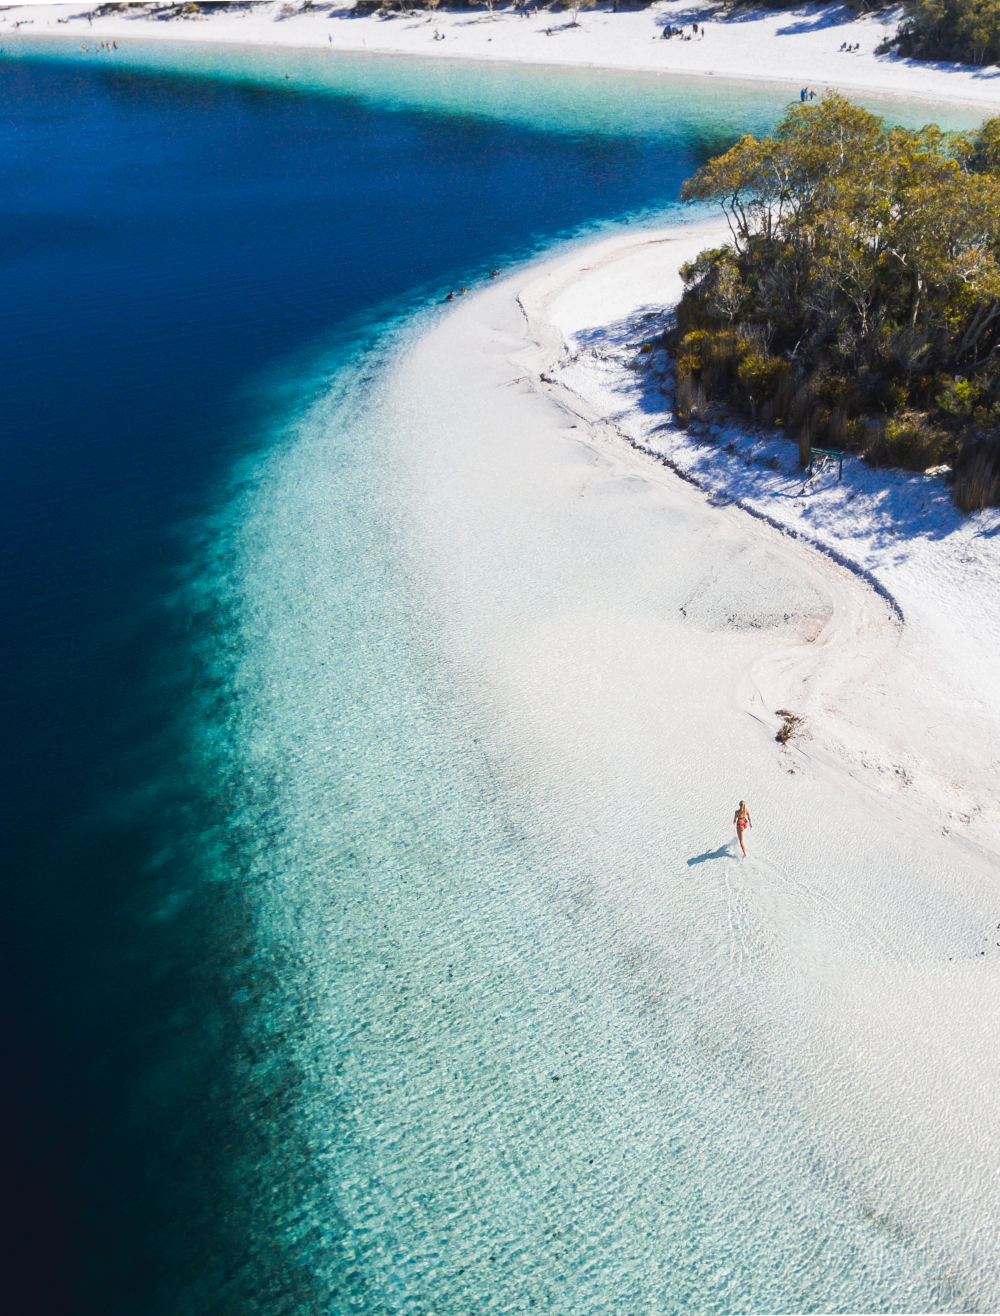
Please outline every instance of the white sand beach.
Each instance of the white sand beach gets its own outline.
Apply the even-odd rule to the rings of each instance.
[[[887,93],[1000,107],[1000,69],[923,62],[875,54],[876,48],[897,29],[900,10],[860,17],[842,5],[804,5],[795,9],[727,11],[724,6],[680,0],[660,0],[646,8],[615,13],[606,2],[593,9],[521,12],[507,6],[404,12],[356,12],[352,4],[289,4],[266,0],[212,13],[184,15],[158,4],[128,6],[99,16],[75,3],[13,6],[0,15],[0,41],[19,24],[22,35],[66,35],[89,47],[97,40],[155,39],[326,48],[330,50],[412,54],[422,56],[638,70],[784,82],[795,88],[879,89]],[[685,36],[663,39],[664,28],[685,28]]]
[[[741,1193],[739,1149],[753,1143],[762,1165],[789,1163],[785,1181],[796,1204],[816,1185],[845,1208],[846,1226],[926,1255],[937,1310],[996,1310],[1000,1292],[994,1240],[1000,1212],[1000,1053],[991,1016],[1000,978],[1000,702],[994,667],[1000,648],[1000,508],[962,517],[940,477],[870,470],[856,457],[804,478],[792,442],[736,423],[681,431],[673,421],[671,369],[662,351],[642,351],[680,294],[679,264],[723,235],[719,224],[625,233],[578,248],[455,302],[397,363],[381,403],[399,501],[400,572],[412,583],[412,611],[424,619],[419,657],[447,702],[475,729],[476,760],[508,823],[588,926],[594,963],[630,958],[650,1016],[669,998],[683,1001],[707,1070],[746,1084],[748,1111],[782,1109],[789,1122],[734,1125],[731,1172]],[[467,11],[380,18],[317,5],[305,14],[275,4],[165,23],[152,12],[88,19],[61,6],[21,7],[0,16],[92,44],[98,40],[207,40],[698,73],[973,101],[989,112],[1000,105],[1000,71],[923,66],[872,53],[894,22],[829,7],[738,15],[669,0],[638,12],[521,15]],[[327,566],[322,484],[337,475],[292,453],[285,530],[305,543],[301,589],[282,582],[273,607],[301,595],[321,626]],[[656,1065],[630,1039],[606,1105],[628,1123],[634,1101],[658,1101]],[[724,1225],[780,1238],[787,1205],[762,1181],[747,1189],[747,1220]],[[622,1210],[650,1211],[658,1149],[641,1146],[620,1189]],[[730,817],[742,793],[755,813],[747,863],[737,855]],[[301,678],[298,628],[276,667],[289,683]],[[661,40],[663,24],[708,25],[703,41]],[[802,718],[798,735],[779,745],[782,709]]]
[[[617,238],[587,249],[521,290],[521,303],[539,347],[531,372],[577,416],[662,460],[717,498],[725,498],[848,565],[891,601],[904,625],[864,651],[833,659],[830,626],[809,650],[827,655],[819,666],[796,655],[769,658],[746,676],[739,699],[772,731],[778,726],[772,708],[793,704],[809,729],[795,741],[796,752],[877,794],[904,824],[993,856],[1000,852],[1000,760],[993,751],[1000,729],[1000,695],[993,679],[993,655],[1000,651],[1000,623],[991,597],[1000,561],[1000,512],[962,517],[939,478],[869,471],[858,458],[847,459],[843,482],[826,468],[807,481],[798,469],[793,446],[774,434],[750,433],[738,425],[681,431],[672,424],[669,367],[663,353],[636,356],[637,341],[681,294],[678,266],[703,245],[726,236],[720,225]],[[745,11],[666,0],[634,12],[584,11],[524,14],[509,8],[358,15],[352,5],[291,5],[264,1],[206,14],[181,15],[156,4],[126,6],[99,16],[67,4],[13,6],[0,15],[0,27],[27,35],[81,36],[82,43],[137,38],[398,53],[747,77],[983,103],[984,114],[1000,109],[1000,69],[922,64],[873,53],[899,19],[896,11],[860,18],[840,5]],[[700,27],[697,39],[660,39],[664,26]],[[861,45],[852,55],[839,51],[844,42]]]
[[[646,992],[653,1001],[687,991],[709,1050],[775,1088],[816,1134],[816,1156],[866,1218],[884,1220],[939,1258],[963,1256],[963,1279],[938,1302],[995,1304],[1000,1293],[990,1242],[1000,1210],[1000,1144],[995,1135],[1000,1058],[986,1005],[1000,986],[1000,905],[995,844],[998,705],[987,670],[997,642],[988,582],[996,577],[999,511],[966,520],[953,512],[940,480],[868,473],[856,462],[804,484],[793,444],[738,434],[704,443],[673,428],[661,365],[636,350],[678,288],[677,265],[719,234],[706,227],[612,238],[459,301],[402,361],[390,387],[408,437],[397,451],[415,582],[432,620],[431,658],[446,698],[474,722],[485,766],[517,834],[533,844],[594,912],[594,964],[618,938],[642,947]],[[757,808],[748,861],[740,860],[728,821],[741,793]],[[774,740],[782,708],[804,716],[803,734],[782,747]]]
[[[782,724],[772,710],[786,706],[804,717],[810,730],[791,743],[820,771],[836,771],[880,798],[901,824],[925,836],[932,832],[1000,857],[1000,691],[995,680],[994,657],[1000,650],[1000,617],[993,598],[1000,575],[1000,508],[968,516],[957,511],[942,477],[869,469],[860,457],[846,457],[842,480],[833,462],[808,477],[799,467],[796,445],[773,430],[755,430],[737,422],[681,430],[672,422],[672,380],[665,352],[642,353],[643,339],[651,338],[683,288],[677,267],[704,247],[726,240],[721,225],[617,238],[585,249],[521,291],[521,303],[546,360],[537,369],[553,382],[545,386],[587,423],[616,433],[701,486],[715,500],[732,501],[849,566],[894,605],[899,622],[878,628],[856,618],[855,637],[866,634],[863,644],[850,644],[835,624],[806,647],[817,663],[790,652],[773,655],[747,674],[738,697],[773,732]]]
[[[672,425],[669,367],[663,353],[636,356],[637,340],[681,294],[678,266],[706,243],[725,239],[719,225],[616,238],[585,250],[521,289],[521,304],[540,347],[531,372],[577,416],[664,461],[714,496],[729,500],[849,565],[887,598],[905,623],[882,647],[830,661],[831,630],[815,642],[828,656],[818,669],[794,656],[770,659],[746,676],[740,699],[774,731],[774,707],[791,704],[808,720],[795,750],[875,792],[907,825],[993,855],[1000,853],[1000,760],[991,747],[1000,742],[1000,695],[993,679],[993,655],[1000,651],[1000,622],[991,596],[1000,560],[1000,512],[960,516],[940,478],[869,471],[858,458],[848,458],[842,483],[830,469],[804,480],[791,445],[774,434],[750,433],[738,425],[684,432]],[[584,11],[522,13],[509,8],[356,14],[352,5],[292,5],[265,0],[207,14],[180,15],[158,4],[128,6],[100,15],[68,4],[12,6],[0,15],[0,31],[82,37],[82,44],[136,38],[367,51],[748,77],[983,103],[984,114],[1000,110],[1000,68],[975,69],[876,56],[873,50],[896,25],[899,10],[861,18],[839,5],[744,11],[666,0],[634,12]],[[697,40],[660,39],[664,26],[700,27]],[[839,52],[844,42],[861,45],[853,54]]]

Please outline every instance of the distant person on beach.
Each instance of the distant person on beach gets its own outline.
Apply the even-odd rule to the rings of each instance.
[[[745,802],[741,800],[734,817],[734,822],[737,830],[737,834],[739,842],[743,855],[746,856],[746,851],[744,841],[744,832],[747,827],[752,827],[752,823],[750,815]]]

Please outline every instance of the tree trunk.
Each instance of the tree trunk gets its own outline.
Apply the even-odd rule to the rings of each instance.
[[[809,466],[812,431],[811,423],[807,422],[799,432],[799,460],[800,466],[804,467]]]

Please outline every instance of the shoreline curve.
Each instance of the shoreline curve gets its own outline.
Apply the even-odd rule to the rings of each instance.
[[[806,4],[794,10],[764,10],[733,15],[720,5],[704,2],[693,9],[683,0],[656,0],[646,9],[612,14],[606,9],[590,9],[579,22],[552,25],[552,15],[523,18],[517,10],[501,9],[492,14],[453,9],[419,14],[359,14],[351,9],[289,12],[278,0],[262,0],[250,9],[175,17],[166,22],[155,10],[103,14],[67,13],[68,4],[35,4],[9,7],[1,35],[28,42],[37,37],[74,43],[99,37],[298,50],[325,50],[333,54],[376,54],[511,65],[643,73],[661,76],[711,77],[794,88],[803,86],[969,107],[984,112],[1000,110],[1000,72],[954,63],[945,65],[876,54],[900,15],[858,15],[838,3]],[[702,26],[700,39],[662,41],[664,28],[696,21]],[[845,54],[836,39],[847,35],[858,49]]]
[[[988,603],[989,580],[1000,576],[1000,508],[969,517],[957,512],[942,481],[899,471],[870,472],[856,456],[846,462],[843,487],[803,477],[793,443],[733,418],[717,440],[678,429],[662,387],[643,391],[637,346],[680,294],[679,264],[726,233],[724,224],[694,223],[641,233],[630,232],[589,244],[543,266],[517,293],[530,346],[518,356],[538,389],[569,413],[692,485],[716,506],[731,505],[846,571],[883,601],[899,634],[874,662],[888,695],[888,716],[871,698],[857,700],[844,661],[820,678],[814,670],[795,697],[805,699],[813,741],[808,755],[881,807],[889,806],[928,839],[957,848],[995,874],[999,852],[993,839],[1000,812],[995,803],[1000,774],[988,747],[1000,736],[1000,707],[989,666],[995,641]],[[973,680],[914,681],[917,668],[949,672],[955,647],[944,642],[957,621],[962,623],[964,656]],[[970,596],[969,543],[986,546],[994,569]],[[888,488],[911,517],[901,535],[877,511]],[[925,728],[947,716],[957,733],[946,753],[929,741]],[[931,540],[921,531],[920,508],[930,486],[940,505],[932,513],[939,538]],[[832,504],[821,534],[808,521],[808,511],[823,498]],[[785,448],[779,470],[767,470],[753,452],[767,452],[772,464]],[[871,627],[860,621],[867,649],[872,651]],[[906,554],[907,536],[913,547],[912,563],[893,560]],[[644,412],[646,402],[661,411]]]

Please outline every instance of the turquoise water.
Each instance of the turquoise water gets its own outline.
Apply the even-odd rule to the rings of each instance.
[[[423,358],[403,372],[379,370],[363,395],[351,384],[302,419],[293,444],[274,456],[237,522],[240,559],[229,579],[246,618],[235,683],[253,696],[231,725],[235,757],[268,804],[247,803],[259,850],[251,873],[292,996],[261,1016],[262,1048],[276,1026],[295,1036],[296,1105],[284,1115],[309,1154],[294,1139],[276,1179],[298,1187],[282,1218],[306,1270],[335,1310],[776,1311],[969,1310],[982,1300],[977,1246],[963,1263],[929,1242],[911,1191],[885,1190],[898,1151],[875,1128],[855,1144],[846,1089],[809,1028],[809,1011],[854,976],[894,1000],[891,978],[903,961],[937,958],[935,927],[954,939],[970,913],[960,880],[838,800],[839,844],[822,788],[765,782],[751,731],[712,712],[730,663],[713,623],[702,642],[664,620],[733,554],[754,581],[747,544],[709,541],[698,513],[674,508],[668,520],[612,479],[582,523],[524,451],[483,479],[495,508],[484,503],[459,363],[437,388]],[[746,872],[719,856],[729,833],[701,812],[723,783],[751,772],[781,860],[754,859]],[[644,705],[645,644],[671,666],[676,711]],[[774,564],[776,603],[808,613],[818,605],[807,583]],[[925,892],[896,926],[883,905],[904,877]],[[664,724],[654,762],[629,737],[651,716]],[[528,411],[477,418],[474,432],[520,430]],[[632,607],[652,586],[633,562],[637,546],[661,569],[637,624]],[[595,608],[610,639],[595,655],[581,618]],[[594,483],[589,453],[566,463]],[[592,714],[590,684],[607,710]]]
[[[930,1251],[904,1219],[888,1228],[816,1127],[794,1069],[769,1051],[774,998],[736,995],[727,925],[754,897],[689,875],[702,838],[620,794],[607,767],[574,777],[573,755],[518,740],[475,679],[483,598],[516,629],[551,618],[560,600],[615,586],[595,553],[620,511],[572,533],[543,500],[523,526],[559,528],[529,571],[512,554],[506,589],[445,482],[430,499],[413,473],[438,450],[434,405],[397,377],[403,351],[439,322],[443,289],[533,257],[581,234],[672,215],[680,182],[709,150],[776,121],[784,93],[617,75],[151,46],[122,52],[117,66],[34,44],[3,68],[5,355],[14,380],[4,443],[13,746],[5,794],[15,820],[6,971],[30,1001],[10,1029],[25,1085],[22,1218],[30,1310],[153,1312],[924,1310],[970,1308],[990,1286]],[[639,876],[665,884],[673,912],[653,934],[612,889]],[[461,543],[476,566],[467,603],[450,607],[436,570]],[[683,561],[699,521],[647,528],[664,562]],[[669,757],[671,793],[683,791],[683,754]],[[875,953],[853,930],[850,954],[866,963]]]
[[[72,40],[24,37],[7,45],[13,58],[26,54],[107,67],[123,66],[150,72],[176,72],[228,82],[288,91],[289,78],[295,94],[336,96],[386,112],[429,111],[463,119],[500,123],[559,136],[586,134],[623,144],[634,139],[653,139],[664,145],[682,139],[714,152],[735,133],[766,131],[778,109],[798,95],[783,84],[649,73],[438,59],[423,61],[410,56],[374,56],[321,49],[179,44],[141,39],[140,34],[121,43],[121,51],[81,54]],[[893,122],[916,127],[933,120],[949,130],[977,127],[985,114],[974,106],[928,102],[888,93],[861,90],[851,98]]]

